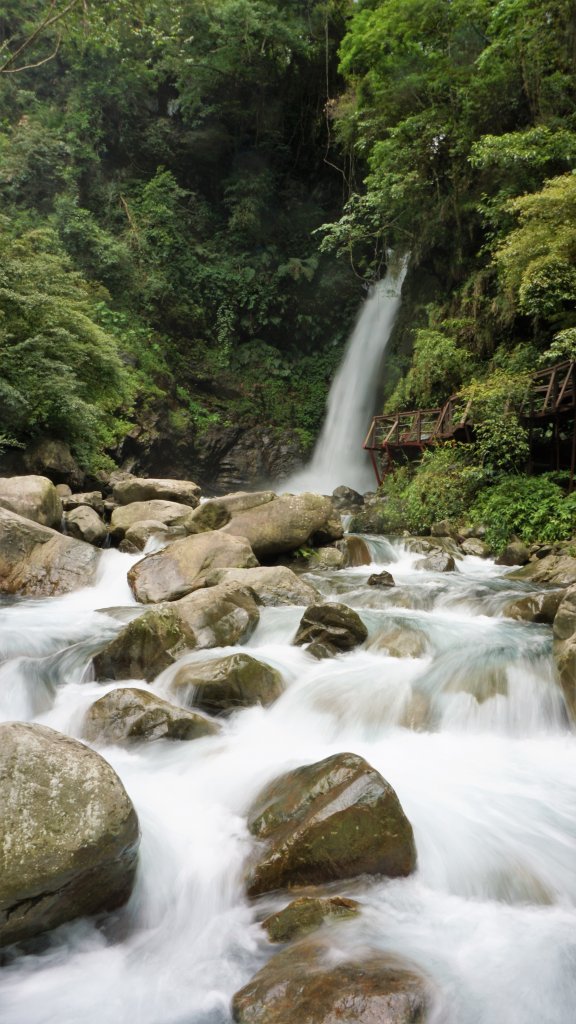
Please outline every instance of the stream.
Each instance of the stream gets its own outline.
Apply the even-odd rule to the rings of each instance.
[[[502,609],[510,599],[535,589],[492,562],[468,556],[457,562],[457,572],[437,575],[414,570],[417,558],[398,541],[366,537],[374,563],[365,567],[306,575],[327,600],[343,601],[359,611],[371,634],[363,649],[320,662],[290,643],[304,609],[296,607],[262,608],[259,626],[244,649],[282,672],[286,691],[274,705],[240,710],[225,720],[223,734],[189,742],[159,741],[126,747],[97,747],[120,776],[138,812],[142,834],[138,880],[128,906],[104,920],[83,920],[57,928],[33,955],[5,956],[0,971],[0,1023],[18,1024],[230,1024],[230,998],[279,947],[271,946],[257,921],[290,900],[275,893],[250,904],[243,892],[243,869],[254,843],[246,828],[246,810],[263,785],[286,770],[347,750],[363,756],[395,789],[414,830],[418,856],[417,873],[405,879],[353,879],[327,888],[362,902],[361,916],[333,929],[340,948],[368,947],[404,956],[433,980],[440,994],[434,1020],[446,1024],[570,1024],[576,1017],[576,743],[553,672],[550,627],[503,618]],[[91,654],[117,632],[122,622],[97,609],[135,605],[126,581],[126,570],[140,557],[105,551],[98,586],[59,599],[6,602],[0,606],[0,719],[37,721],[80,739],[83,717],[90,704],[115,684],[100,685],[91,679]],[[393,658],[378,649],[378,635],[400,625],[422,635],[421,657]],[[398,585],[392,589],[366,586],[369,574],[390,570]],[[151,689],[168,698],[172,667],[158,677]],[[223,656],[219,649],[184,656],[190,662]]]

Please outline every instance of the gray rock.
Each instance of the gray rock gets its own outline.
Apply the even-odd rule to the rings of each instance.
[[[32,937],[74,918],[116,908],[128,899],[133,885],[139,836],[136,813],[119,779],[111,767],[99,755],[82,744],[43,726],[18,723],[0,725],[0,928],[0,944],[5,945]]]
[[[219,733],[218,725],[203,716],[174,705],[150,692],[134,688],[118,688],[106,694],[91,705],[83,721],[83,735],[89,741],[115,744],[141,740],[169,739],[187,741]]]
[[[528,579],[535,583],[552,584],[561,587],[569,587],[576,582],[576,557],[564,551],[559,553],[551,554],[524,566],[510,575],[510,578]]]
[[[490,555],[490,548],[480,539],[471,537],[461,542],[461,547],[464,554],[483,558],[488,558]]]
[[[503,616],[516,620],[531,621],[551,624],[554,620],[564,593],[560,591],[548,592],[544,591],[536,594],[531,594],[508,602],[502,610]],[[576,630],[576,621],[574,626]]]
[[[42,597],[65,593],[93,584],[98,567],[100,554],[93,546],[59,533],[0,507],[0,592],[33,597]]]
[[[336,488],[332,493],[332,499],[334,507],[338,509],[352,509],[364,506],[364,496],[352,488],[343,485]]]
[[[233,516],[268,503],[278,497],[274,491],[262,491],[260,492],[237,492],[214,498],[202,503],[193,513],[191,520],[196,528],[200,531],[214,530],[225,526]]]
[[[110,526],[110,530],[113,540],[118,541],[122,540],[128,530],[138,523],[152,520],[161,522],[166,526],[183,526],[187,532],[195,532],[190,520],[191,510],[189,506],[179,503],[159,499],[133,503],[115,508],[112,512]]]
[[[446,519],[432,524],[430,532],[433,537],[447,537],[457,541],[459,536],[459,532],[456,526],[449,520]]]
[[[26,468],[30,473],[48,477],[56,484],[64,484],[69,485],[71,489],[77,490],[83,486],[85,475],[72,455],[69,446],[63,440],[43,438],[25,450],[24,461]]]
[[[426,652],[427,645],[425,636],[418,630],[408,627],[397,626],[379,632],[369,639],[367,646],[368,650],[376,650],[396,658],[421,658]]]
[[[74,538],[96,546],[102,546],[108,537],[108,529],[98,514],[92,507],[84,506],[65,513],[64,520],[68,535]]]
[[[244,537],[227,536],[220,531],[212,531],[187,537],[172,543],[160,552],[148,556],[134,565],[128,574],[128,579],[137,600],[146,603],[176,600],[193,591],[200,578],[206,576],[211,570],[221,568],[255,568],[258,564],[248,541]]]
[[[512,541],[505,549],[502,553],[496,560],[496,564],[507,566],[522,566],[529,562],[530,558],[529,552],[525,544],[520,541]]]
[[[345,560],[345,556],[337,547],[325,546],[315,550],[309,558],[308,563],[311,570],[338,570],[344,567]]]
[[[76,493],[63,496],[63,505],[64,511],[69,511],[81,507],[88,507],[94,509],[100,517],[104,515],[105,507],[101,490],[88,492]]]
[[[408,875],[416,868],[416,853],[411,826],[392,787],[362,758],[354,754],[342,753],[282,775],[262,791],[248,811],[248,827],[252,834],[268,842],[256,852],[256,858],[250,869],[247,883],[249,895],[253,896],[287,887],[324,883],[363,874],[375,874],[396,877]]]
[[[61,500],[52,482],[44,476],[0,477],[0,507],[5,509],[41,525],[53,528],[59,528],[61,521],[63,508]]]
[[[393,575],[384,570],[379,573],[370,575],[367,581],[368,585],[382,587],[394,587],[395,583]]]
[[[269,706],[283,693],[283,680],[280,672],[244,653],[237,653],[223,658],[183,666],[177,672],[172,683],[172,690],[191,707],[196,707],[210,714],[217,714],[255,705]]]
[[[333,602],[322,605],[311,605],[305,611],[293,641],[296,646],[308,645],[308,652],[319,658],[328,657],[351,650],[365,641],[368,635],[367,629],[359,616],[354,610],[343,604]]]
[[[456,569],[454,557],[446,552],[442,551],[435,551],[425,558],[418,560],[415,564],[415,569],[424,571],[437,572],[452,572]]]
[[[224,583],[235,583],[243,587],[248,587],[256,596],[259,603],[265,606],[302,605],[306,606],[320,601],[320,594],[310,583],[304,580],[286,566],[269,566],[245,569],[215,569],[199,579],[199,584],[208,587]]]
[[[181,526],[170,527],[158,520],[144,520],[135,523],[128,528],[119,546],[121,551],[132,553],[143,551],[148,541],[153,537],[166,542],[187,535],[186,529]]]
[[[151,479],[134,477],[130,476],[116,481],[113,487],[113,498],[118,505],[126,505],[157,500],[163,500],[176,503],[194,508],[198,505],[201,491],[198,485],[190,481],[167,479]]]
[[[341,538],[343,533],[340,517],[335,513],[330,499],[319,495],[306,493],[297,495],[283,495],[256,507],[234,515],[221,532],[235,536],[247,538],[258,558],[291,551],[307,544],[324,544]]]

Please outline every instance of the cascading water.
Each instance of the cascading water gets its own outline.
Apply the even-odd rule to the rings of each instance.
[[[361,310],[329,393],[326,417],[309,466],[282,484],[287,491],[298,492],[309,490],[322,493],[331,493],[337,486],[346,485],[362,493],[374,487],[374,475],[367,455],[362,449],[362,441],[366,435],[379,387],[379,371],[400,305],[402,284],[406,274],[408,263],[407,257],[399,267],[390,267],[384,279],[373,287]]]
[[[527,584],[507,578],[505,569],[472,557],[459,559],[457,573],[435,575],[414,570],[416,557],[397,543],[369,540],[374,564],[310,577],[325,597],[355,606],[370,630],[364,648],[320,663],[290,643],[303,609],[292,607],[262,608],[260,625],[248,644],[250,654],[281,670],[286,692],[269,708],[246,708],[225,720],[222,734],[189,742],[168,741],[98,748],[119,774],[137,808],[142,834],[138,882],[128,907],[102,921],[85,920],[60,927],[33,955],[7,956],[0,970],[0,1022],[15,1024],[231,1024],[230,998],[279,947],[270,947],[257,920],[288,902],[289,894],[273,894],[252,905],[245,896],[241,875],[253,844],[245,823],[246,809],[261,786],[285,770],[346,750],[362,755],[393,785],[414,828],[418,855],[417,873],[405,879],[361,878],[339,884],[337,892],[361,901],[361,917],[327,931],[337,949],[369,948],[406,957],[433,981],[440,998],[433,1024],[570,1024],[576,1003],[576,738],[568,727],[562,696],[553,677],[550,627],[505,619],[498,613],[506,601],[526,592]],[[125,574],[132,558],[108,551],[103,557],[107,572],[97,587],[66,598],[11,604],[0,608],[0,649],[3,653],[0,718],[24,717],[80,737],[85,709],[114,684],[98,685],[86,672],[92,650],[121,627],[116,618],[93,609],[129,603]],[[392,657],[385,649],[386,634],[399,624],[422,639],[417,657]],[[385,568],[394,573],[396,588],[367,587],[368,574]],[[152,684],[152,690],[173,700],[171,667]],[[193,661],[221,656],[217,649],[184,656]]]

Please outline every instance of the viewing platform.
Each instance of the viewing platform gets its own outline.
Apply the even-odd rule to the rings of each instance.
[[[572,486],[576,464],[576,361],[566,361],[534,373],[527,396],[518,410],[521,422],[528,428],[530,450],[528,472],[565,468],[570,470],[570,490]],[[412,410],[377,416],[373,418],[363,446],[370,456],[378,484],[399,465],[418,459],[426,449],[447,441],[466,443],[474,440],[474,426],[470,402],[464,404],[460,395],[454,394],[441,407]]]

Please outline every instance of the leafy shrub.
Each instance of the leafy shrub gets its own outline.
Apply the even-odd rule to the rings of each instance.
[[[497,484],[481,491],[478,495],[472,509],[472,518],[485,524],[487,531],[486,537],[489,544],[497,551],[502,550],[514,534],[527,543],[537,541],[554,542],[571,537],[576,529],[576,493],[565,497],[562,488],[547,475],[532,477],[521,475],[509,475],[501,478]]]

